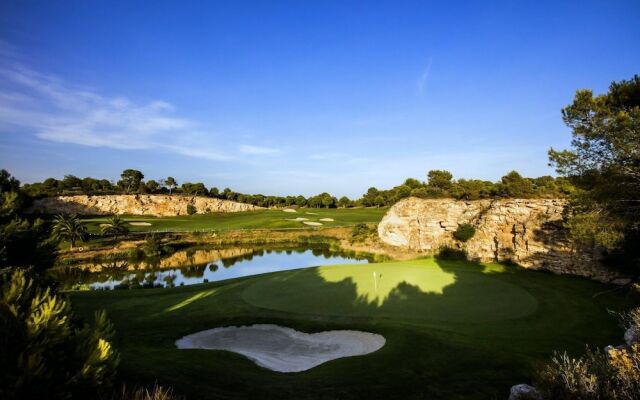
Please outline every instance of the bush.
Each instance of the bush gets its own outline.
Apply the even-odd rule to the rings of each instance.
[[[10,399],[25,398],[95,398],[98,392],[112,385],[118,360],[118,354],[112,347],[110,341],[113,334],[113,328],[104,311],[96,312],[94,326],[86,324],[81,325],[72,313],[69,302],[49,289],[37,284],[20,269],[11,273],[6,272],[0,276],[0,368],[0,398]]]
[[[188,215],[192,215],[197,213],[197,210],[195,206],[191,204],[188,204],[186,210]]]
[[[454,238],[462,242],[466,242],[472,238],[475,234],[476,230],[475,229],[471,224],[466,224],[466,223],[458,226],[456,230],[453,234]]]
[[[367,225],[363,223],[358,223],[360,224],[355,225],[352,230],[352,237],[361,236],[359,235],[365,234],[367,233],[368,229]]]
[[[566,353],[555,353],[551,361],[538,375],[536,385],[545,399],[595,399],[630,400],[638,399],[640,391],[640,343],[636,341],[631,341],[630,345],[616,348],[609,347],[605,352],[587,350],[585,355],[577,358],[572,358]],[[622,315],[622,321],[625,328],[640,330],[640,307]]]
[[[137,387],[133,389],[128,389],[125,385],[120,392],[116,392],[109,396],[100,397],[100,400],[179,400],[184,398],[173,394],[171,389],[166,389],[157,385],[150,390],[143,387]]]
[[[640,345],[636,344],[628,348],[611,349],[606,353],[599,351],[592,352],[588,348],[584,357],[572,358],[566,353],[555,353],[551,361],[542,371],[539,375],[536,384],[545,399],[563,400],[584,399],[601,399],[632,400],[637,399],[640,392]]]

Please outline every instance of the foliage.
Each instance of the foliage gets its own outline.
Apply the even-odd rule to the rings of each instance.
[[[24,197],[19,190],[20,182],[9,174],[6,170],[0,170],[0,267],[36,267],[40,270],[50,267],[53,263],[56,243],[49,238],[49,230],[47,224],[40,219],[27,219],[22,216],[25,203]]]
[[[0,224],[0,267],[34,267],[41,270],[51,267],[55,261],[56,242],[49,237],[49,230],[46,224],[42,220],[38,219],[32,222],[28,220],[16,216],[15,218],[4,224]]]
[[[427,173],[428,181],[428,185],[432,187],[443,191],[447,190],[451,187],[453,175],[449,171],[441,170],[432,170]]]
[[[501,178],[501,182],[498,184],[497,191],[501,197],[516,198],[527,198],[532,197],[535,193],[535,188],[532,180],[524,178],[516,171],[512,171]]]
[[[191,195],[200,195],[204,196],[208,194],[208,191],[204,184],[200,182],[201,183],[196,183],[184,182],[181,187],[183,193]]]
[[[367,234],[369,230],[367,224],[360,223],[356,225],[355,225],[352,230],[352,237],[361,236],[359,235]]]
[[[288,207],[292,206],[316,208],[354,207],[358,206],[373,207],[389,206],[406,197],[413,196],[424,198],[453,198],[465,200],[505,197],[561,197],[573,192],[573,187],[568,179],[545,176],[537,178],[524,178],[516,172],[509,173],[498,183],[472,179],[463,179],[453,180],[453,175],[447,170],[432,170],[427,173],[428,183],[422,182],[414,178],[408,178],[402,184],[387,190],[380,190],[374,187],[370,188],[358,199],[352,200],[345,196],[339,199],[326,192],[313,196],[305,197],[301,195],[278,196],[240,193],[225,187],[222,191],[215,187],[207,188],[203,182],[194,183],[186,182],[179,187],[175,178],[169,177],[159,183],[153,180],[142,182],[144,175],[140,171],[128,169],[122,172],[122,179],[115,186],[105,179],[100,180],[88,177],[82,179],[72,176],[66,176],[62,182],[50,177],[43,182],[24,185],[23,191],[32,197],[38,197],[82,193],[88,194],[139,193],[161,193],[205,196],[251,204],[262,207]]]
[[[453,234],[454,238],[462,242],[465,242],[469,240],[474,236],[476,231],[474,227],[470,224],[462,224],[458,226],[456,230]]]
[[[562,110],[563,119],[566,125],[571,128],[573,137],[570,150],[557,151],[552,148],[549,152],[550,160],[558,172],[571,179],[580,190],[573,195],[568,227],[573,236],[580,239],[587,238],[611,252],[626,255],[623,264],[634,269],[636,274],[640,274],[640,256],[637,251],[628,251],[638,246],[634,242],[640,235],[640,77],[636,75],[631,80],[611,83],[607,93],[595,97],[591,90],[580,90],[576,92],[573,102]]]
[[[192,215],[197,213],[197,211],[196,207],[192,204],[188,204],[186,208],[187,213],[188,215]]]
[[[118,215],[114,215],[109,219],[107,223],[101,225],[101,233],[104,235],[113,235],[116,239],[120,236],[124,236],[126,237],[129,233],[129,229],[126,222]]]
[[[127,388],[125,384],[119,392],[115,392],[109,396],[101,396],[99,400],[178,400],[183,399],[183,397],[174,395],[172,389],[164,388],[156,384],[151,390],[144,387],[135,387],[132,389]]]
[[[351,233],[352,241],[363,241],[373,236],[376,236],[377,232],[377,225],[369,225],[361,223],[354,226]]]
[[[52,233],[58,239],[70,241],[72,249],[78,240],[84,241],[87,237],[87,229],[85,224],[81,222],[80,218],[76,214],[66,215],[60,214],[54,217],[54,221]]]
[[[164,180],[163,185],[168,188],[169,192],[169,194],[171,194],[173,189],[174,189],[177,187],[177,183],[174,177],[169,176],[171,177],[168,177]]]
[[[121,180],[118,182],[118,186],[126,193],[130,193],[139,189],[141,185],[144,175],[140,171],[132,169],[127,169],[122,172],[121,176]]]
[[[69,302],[49,289],[40,287],[22,269],[11,272],[2,274],[0,301],[0,370],[0,398],[92,398],[100,389],[111,386],[118,361],[118,354],[112,347],[110,340],[113,335],[113,327],[107,319],[104,311],[95,312],[94,325],[80,324],[71,312]]]
[[[606,399],[617,400],[635,400],[640,392],[640,344],[635,344],[627,348],[611,348],[604,352],[587,350],[586,354],[580,357],[574,358],[570,356],[565,352],[561,353],[555,352],[551,362],[542,370],[537,379],[536,386],[542,392],[544,399],[563,400],[592,400]]]

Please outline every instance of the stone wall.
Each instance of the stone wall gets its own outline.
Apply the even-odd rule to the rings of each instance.
[[[559,273],[582,275],[602,281],[625,282],[618,274],[600,264],[600,255],[598,251],[573,248],[567,240],[562,225],[562,215],[566,202],[559,199],[515,199],[460,201],[449,199],[429,199],[407,198],[392,206],[378,226],[378,233],[381,240],[388,244],[435,255],[443,246],[464,249],[470,259],[484,262],[493,261],[512,261],[525,268],[544,269]],[[459,225],[465,223],[474,225],[476,234],[464,244],[454,239],[453,234]]]
[[[171,195],[99,195],[95,196],[78,195],[74,196],[66,196],[50,197],[36,200],[29,212],[43,214],[74,213],[85,215],[101,215],[122,214],[152,216],[170,216],[187,215],[187,205],[194,205],[197,214],[201,214],[213,212],[235,212],[255,210],[262,208],[253,205],[205,197]]]

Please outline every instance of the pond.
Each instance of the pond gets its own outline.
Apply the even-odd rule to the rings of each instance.
[[[371,262],[371,256],[344,252],[327,247],[310,247],[280,248],[195,248],[178,251],[161,259],[140,261],[135,263],[121,262],[97,263],[57,268],[53,276],[67,289],[119,289],[181,286],[229,279],[271,272],[323,265],[350,264],[361,264]]]

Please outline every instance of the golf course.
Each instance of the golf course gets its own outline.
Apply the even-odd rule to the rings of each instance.
[[[374,208],[309,208],[299,209],[294,212],[284,212],[280,209],[276,209],[228,213],[216,213],[187,215],[171,217],[157,217],[123,216],[123,220],[129,223],[131,232],[166,231],[176,232],[209,231],[218,231],[256,229],[298,229],[311,227],[304,222],[315,224],[310,226],[329,227],[351,226],[361,223],[378,223],[386,212],[389,207],[378,207]],[[93,217],[82,220],[87,223],[88,232],[95,233],[100,232],[100,224],[107,222],[108,217]]]
[[[528,379],[555,349],[565,349],[574,355],[585,350],[585,343],[597,349],[621,340],[617,319],[609,313],[629,308],[630,300],[620,291],[586,279],[535,271],[494,263],[480,264],[467,261],[426,258],[407,261],[305,268],[182,287],[148,290],[69,292],[76,313],[89,319],[95,310],[104,308],[117,329],[114,343],[121,352],[120,373],[141,384],[153,385],[155,381],[191,398],[229,399],[256,398],[371,398],[486,399],[507,397],[511,385]],[[254,324],[274,324],[307,333],[335,330],[356,330],[382,335],[387,342],[381,349],[370,354],[333,360],[303,372],[287,373],[271,371],[236,353],[218,350],[178,349],[175,342],[181,337],[217,327],[243,326]]]

